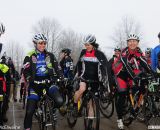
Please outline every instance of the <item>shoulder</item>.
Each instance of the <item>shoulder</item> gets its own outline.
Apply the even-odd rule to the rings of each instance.
[[[55,58],[55,55],[53,53],[46,51],[45,54],[46,52],[46,56],[50,56],[51,58]]]
[[[83,49],[80,54],[80,58],[81,57],[86,53],[86,49]]]
[[[72,61],[72,58],[70,57],[68,57],[64,60],[71,61]]]
[[[99,50],[95,50],[95,51],[97,55],[97,56],[101,56],[106,57],[104,53],[105,52],[103,52]]]
[[[36,51],[34,50],[32,50],[26,54],[28,55],[26,56],[30,57],[34,54],[36,54]]]
[[[121,55],[122,57],[127,55],[128,51],[128,47],[127,47],[123,49],[122,48]]]
[[[86,53],[86,49],[82,49],[81,54],[85,54]]]
[[[152,50],[157,51],[159,51],[160,49],[160,45],[158,45]]]

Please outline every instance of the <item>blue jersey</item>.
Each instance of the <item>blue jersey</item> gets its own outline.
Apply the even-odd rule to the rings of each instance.
[[[158,56],[160,53],[160,45],[157,46],[152,50],[151,55],[151,66],[154,71],[156,71],[156,70],[159,65],[158,60]]]
[[[36,71],[36,76],[47,76],[47,67],[45,59],[45,54],[43,53],[38,53],[37,56]]]
[[[60,65],[62,69],[64,77],[67,78],[71,79],[72,81],[73,77],[73,61],[71,57],[66,57],[68,58],[64,58],[60,61]]]

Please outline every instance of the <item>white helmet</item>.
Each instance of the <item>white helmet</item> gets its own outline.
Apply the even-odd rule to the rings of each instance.
[[[140,40],[138,36],[134,34],[129,34],[131,35],[128,35],[127,41],[130,40],[137,40],[139,43]]]
[[[96,42],[96,37],[94,35],[88,34],[90,35],[87,35],[83,40],[84,45],[86,43],[90,43],[91,44]]]
[[[118,46],[117,45],[114,49],[114,51],[121,51],[120,47]]]
[[[0,35],[4,34],[5,30],[5,25],[4,27],[3,23],[0,23]]]
[[[47,38],[43,35],[45,34],[36,34],[33,38],[33,42],[36,43],[43,42],[41,41],[47,42]]]

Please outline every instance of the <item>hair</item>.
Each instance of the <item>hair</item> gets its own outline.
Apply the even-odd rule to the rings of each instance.
[[[100,48],[99,47],[99,44],[94,42],[95,43],[91,43],[92,46],[96,49]]]

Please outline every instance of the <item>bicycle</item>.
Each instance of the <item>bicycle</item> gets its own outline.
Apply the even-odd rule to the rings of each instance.
[[[98,92],[93,91],[92,88],[95,83],[96,83],[98,86],[99,82],[90,80],[84,80],[86,81],[82,80],[85,82],[86,82],[87,86],[88,86],[86,91],[84,93],[82,97],[82,99],[80,107],[78,113],[79,116],[81,116],[83,112],[84,120],[84,124],[85,130],[91,129],[94,130],[99,130],[100,118],[99,101],[98,96]],[[73,111],[73,102],[74,104],[73,100],[71,101],[70,101],[68,106],[67,113],[67,121],[70,128],[74,127],[77,121],[77,118],[79,117],[74,116]],[[89,114],[89,113],[91,109],[90,105],[92,105],[92,110],[93,108],[92,112],[93,116],[91,117]]]
[[[43,89],[43,95],[40,100],[38,104],[37,108],[34,115],[35,115],[36,119],[38,120],[39,128],[41,130],[48,130],[48,127],[51,126],[52,126],[52,130],[56,130],[56,127],[57,117],[55,109],[56,110],[54,107],[54,103],[53,99],[49,96],[46,89]],[[42,80],[41,82],[37,81],[38,82],[34,81],[34,83],[39,84],[46,84],[50,83],[50,80]]]
[[[22,104],[23,102],[22,107],[24,110],[26,106],[26,101],[27,93],[28,83],[25,83],[22,89],[23,89],[22,96]]]
[[[64,102],[62,107],[60,108],[59,109],[59,113],[63,116],[65,116],[67,112],[67,107],[69,102],[73,97],[73,89],[72,85],[73,81],[72,83],[68,78],[64,78],[61,82],[59,86],[60,86],[60,90],[59,88],[61,94],[63,98],[63,100]]]
[[[154,77],[151,75],[147,75],[146,77],[142,77],[139,79],[139,83],[138,85],[131,88],[132,87],[127,87],[129,88],[128,93],[128,95],[126,97],[126,102],[124,108],[126,108],[124,112],[122,120],[123,120],[124,125],[129,126],[132,122],[133,120],[137,119],[142,122],[145,122],[146,119],[144,111],[144,107],[146,107],[146,101],[148,97],[148,86],[150,82]],[[144,84],[145,88],[145,93],[142,93],[141,90],[141,82],[145,82],[147,84]]]
[[[109,118],[113,115],[114,111],[114,100],[115,94],[115,90],[114,88],[111,92],[110,86],[109,88],[108,84],[106,88],[104,85],[101,85],[99,93],[100,97],[99,95],[99,102],[100,110],[103,116],[107,118]]]
[[[145,119],[145,123],[147,126],[152,125],[160,125],[160,120],[159,122],[160,118],[160,90],[159,77],[158,80],[154,81],[156,80],[149,79],[149,82],[147,86],[147,93],[145,97],[144,98],[144,104],[145,104],[142,109],[144,114]]]

